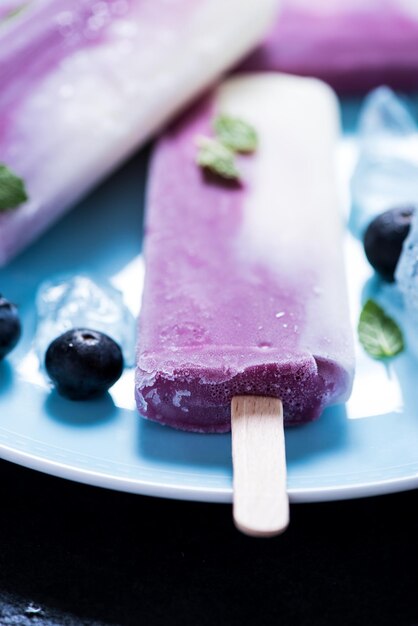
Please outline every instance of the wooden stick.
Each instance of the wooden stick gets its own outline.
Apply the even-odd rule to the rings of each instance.
[[[286,487],[286,467],[282,403],[279,399],[254,396],[237,396],[232,399],[231,406],[232,428],[233,484],[234,501],[233,508],[234,521],[237,528],[246,534],[260,537],[277,535],[285,530],[289,522],[289,505]]]

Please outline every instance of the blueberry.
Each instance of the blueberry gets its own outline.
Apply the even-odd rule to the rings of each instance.
[[[104,394],[121,376],[123,369],[123,357],[119,345],[106,334],[90,329],[78,328],[65,332],[54,340],[48,347],[45,358],[45,367],[52,381],[61,395],[73,400],[84,400]]]
[[[403,243],[409,232],[414,211],[414,207],[408,206],[392,208],[391,209],[377,216],[369,225],[364,236],[364,245],[366,256],[370,263],[379,275],[385,280],[389,282],[394,282],[394,274],[402,249]]]
[[[16,306],[11,303],[0,295],[0,360],[4,358],[16,345],[21,335],[21,324]]]

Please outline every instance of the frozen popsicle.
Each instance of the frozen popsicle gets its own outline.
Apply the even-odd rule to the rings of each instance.
[[[141,318],[136,387],[139,411],[146,417],[177,428],[201,432],[229,432],[231,425],[230,401],[234,395],[272,396],[282,399],[286,424],[298,424],[318,418],[325,406],[345,400],[350,390],[353,370],[353,352],[342,257],[341,226],[334,172],[334,152],[338,135],[338,110],[332,91],[319,81],[271,74],[262,74],[231,78],[172,127],[159,142],[152,161],[148,194],[146,252],[147,268]],[[196,137],[211,135],[211,123],[219,112],[249,121],[257,131],[260,145],[254,154],[241,156],[242,182],[237,186],[226,185],[220,180],[208,180],[196,164]]]
[[[277,11],[278,0],[227,0],[156,0],[50,0],[28,1],[8,0],[0,13],[0,162],[25,181],[29,201],[10,211],[0,211],[0,264],[4,263],[39,235],[71,205],[163,124],[177,110],[260,41]]]
[[[146,231],[146,276],[140,325],[136,389],[138,409],[143,416],[175,428],[210,433],[232,431],[234,474],[234,515],[237,526],[249,534],[270,535],[283,531],[288,522],[282,407],[287,424],[300,424],[317,418],[326,405],[344,401],[350,393],[353,373],[353,349],[345,287],[340,219],[334,172],[334,152],[338,135],[338,107],[330,89],[316,80],[261,74],[230,78],[171,128],[159,142],[151,164]],[[202,137],[210,137],[219,117],[249,123],[259,136],[256,152],[238,158],[239,184],[205,176],[196,163],[196,142],[202,146]]]
[[[415,0],[300,0],[283,0],[283,10],[265,43],[248,59],[244,66],[246,70],[279,70],[304,75],[316,76],[325,80],[341,92],[360,92],[384,84],[400,89],[416,89],[418,78],[418,6]]]

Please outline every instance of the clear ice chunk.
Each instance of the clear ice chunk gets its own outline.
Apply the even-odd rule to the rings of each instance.
[[[367,143],[372,142],[372,144],[383,140],[383,144],[395,138],[402,137],[409,137],[411,133],[416,132],[416,127],[414,119],[408,109],[406,103],[400,98],[388,87],[382,86],[369,93],[365,100],[360,114],[359,125],[359,133],[362,142]]]
[[[136,325],[135,318],[124,303],[122,293],[105,282],[96,282],[86,275],[64,276],[51,280],[46,281],[39,287],[36,299],[36,306],[38,319],[35,340],[35,350],[41,363],[43,364],[45,353],[51,341],[64,332],[76,327],[84,327],[105,333],[117,342],[121,347],[126,365],[130,367],[134,365],[135,359],[135,343]]]
[[[369,222],[378,214],[395,206],[412,205],[418,204],[418,129],[414,119],[406,103],[387,87],[380,87],[368,95],[361,110],[359,124],[360,149],[359,158],[351,182],[352,208],[350,218],[350,227],[356,236],[362,237]]]
[[[409,234],[404,243],[402,252],[396,269],[395,276],[399,289],[403,295],[404,302],[407,313],[416,326],[418,323],[418,211],[414,216]]]

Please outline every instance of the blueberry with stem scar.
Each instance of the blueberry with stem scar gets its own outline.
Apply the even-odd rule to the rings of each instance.
[[[123,358],[121,349],[115,341],[105,334],[91,329],[79,328],[67,331],[55,339],[48,347],[45,358],[45,367],[59,394],[72,400],[84,400],[103,395],[121,376],[123,369]]]

